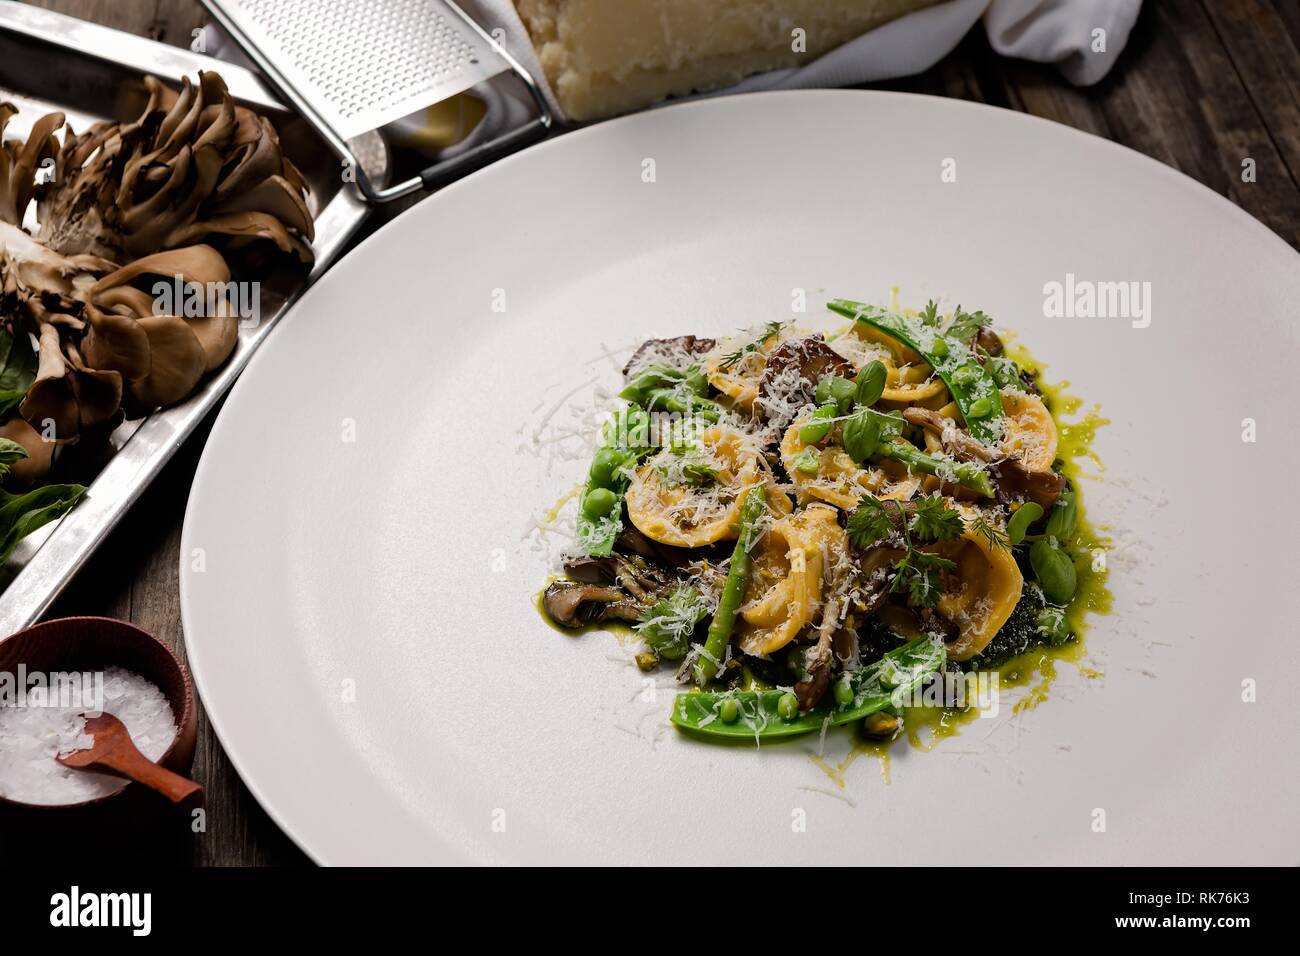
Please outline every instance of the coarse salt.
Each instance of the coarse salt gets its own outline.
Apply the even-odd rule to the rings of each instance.
[[[27,702],[22,705],[0,703],[0,797],[31,804],[51,806],[82,802],[115,793],[126,785],[126,781],[110,775],[64,767],[54,757],[90,747],[92,738],[86,734],[84,713],[94,713],[101,701],[95,699],[94,688],[72,683],[66,695],[46,706],[41,702]],[[104,669],[102,710],[122,721],[139,751],[149,760],[158,761],[178,736],[172,709],[160,689],[144,678],[118,666]]]

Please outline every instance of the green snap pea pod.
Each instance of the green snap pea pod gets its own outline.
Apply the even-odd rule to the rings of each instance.
[[[724,587],[709,627],[703,650],[693,668],[696,685],[703,686],[716,675],[718,661],[722,660],[731,637],[735,619],[748,581],[751,563],[750,551],[756,537],[757,525],[766,508],[764,485],[758,485],[747,490],[740,509],[740,528]]]
[[[682,729],[713,737],[739,739],[774,739],[818,732],[829,713],[829,709],[820,706],[791,720],[782,719],[778,711],[781,699],[790,692],[779,689],[748,691],[714,692],[688,692],[677,694],[669,720]]]
[[[702,398],[688,390],[680,388],[657,388],[649,391],[645,399],[645,408],[650,411],[658,410],[685,415],[697,414],[709,422],[716,422],[720,419],[722,410],[718,404],[706,398]]]
[[[906,705],[906,697],[931,674],[943,666],[947,654],[941,645],[927,637],[922,637],[885,654],[880,660],[841,677],[834,693],[812,710],[787,719],[781,715],[782,700],[792,695],[781,689],[715,692],[690,692],[678,694],[669,720],[680,729],[706,737],[738,740],[747,739],[775,739],[819,732],[828,719],[833,726],[851,723],[875,713]]]
[[[630,480],[625,472],[649,450],[649,418],[645,410],[633,405],[616,412],[605,425],[580,498],[577,522],[577,539],[585,554],[600,557],[609,555],[622,526],[622,502]]]
[[[938,329],[920,321],[863,303],[840,299],[827,303],[830,310],[855,321],[871,326],[899,340],[921,354],[944,382],[958,407],[972,436],[985,443],[992,443],[1000,437],[998,422],[1004,415],[998,384],[988,370],[980,364],[970,346],[955,336],[946,336]]]
[[[652,391],[682,387],[691,393],[701,397],[707,396],[708,383],[702,369],[698,364],[684,369],[678,369],[662,364],[654,364],[645,367],[630,379],[620,393],[620,397],[636,403],[644,405]]]

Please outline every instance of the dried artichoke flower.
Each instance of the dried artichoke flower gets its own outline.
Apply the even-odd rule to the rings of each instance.
[[[206,71],[174,92],[152,77],[145,78],[150,99],[139,118],[130,123],[97,123],[80,135],[68,128],[60,145],[55,134],[65,123],[61,113],[41,117],[25,142],[7,141],[0,146],[0,326],[37,342],[38,367],[18,412],[46,441],[61,443],[104,434],[126,412],[139,415],[183,400],[205,375],[226,360],[236,344],[237,318],[230,307],[200,316],[156,314],[156,300],[139,285],[160,279],[211,288],[232,279],[225,255],[258,242],[310,263],[314,233],[303,177],[282,152],[276,132],[266,119],[235,105],[219,75]],[[23,228],[23,218],[34,199],[40,228],[34,237]],[[16,108],[0,102],[0,140]],[[38,172],[52,163],[54,176],[44,183]]]

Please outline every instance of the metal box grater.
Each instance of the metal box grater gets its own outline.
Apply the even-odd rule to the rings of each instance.
[[[382,202],[436,186],[544,135],[551,124],[551,113],[532,76],[451,0],[202,0],[205,6],[281,93],[355,171],[358,185],[367,201]],[[508,72],[521,79],[538,108],[537,119],[395,185],[382,188],[371,181],[348,141],[352,139]]]

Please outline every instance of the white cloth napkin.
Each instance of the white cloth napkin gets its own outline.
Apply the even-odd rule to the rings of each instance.
[[[808,66],[759,74],[721,92],[849,86],[924,72],[949,53],[981,18],[993,49],[1004,56],[1055,64],[1075,85],[1095,84],[1108,72],[1125,45],[1141,6],[1141,0],[950,0],[883,25],[821,56]],[[564,115],[548,86],[527,33],[510,0],[461,0],[462,7],[489,31],[504,30],[502,44],[538,80],[558,117]],[[1104,31],[1104,51],[1094,51],[1096,29]],[[490,114],[481,127],[495,125]]]

